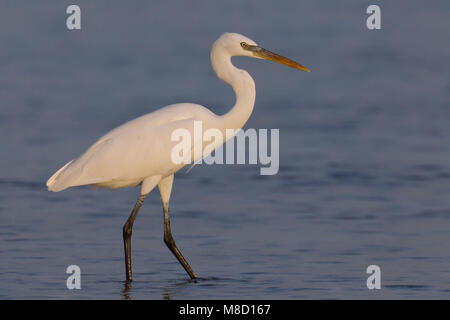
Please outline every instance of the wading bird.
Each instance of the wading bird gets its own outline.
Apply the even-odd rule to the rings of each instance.
[[[193,121],[202,121],[203,129],[214,128],[223,132],[227,129],[241,129],[250,116],[254,107],[255,97],[255,86],[253,78],[246,71],[235,67],[231,61],[231,56],[244,56],[274,61],[296,69],[309,72],[307,68],[294,61],[259,47],[254,41],[242,35],[234,33],[225,33],[214,42],[210,55],[212,67],[219,78],[232,86],[236,96],[236,102],[230,111],[220,117],[201,105],[187,103],[173,104],[130,121],[114,129],[102,137],[80,156],[69,162],[51,176],[47,183],[48,190],[56,192],[75,186],[88,185],[113,189],[137,186],[141,186],[140,195],[128,219],[123,227],[123,235],[125,258],[126,280],[132,281],[131,258],[131,239],[133,223],[147,195],[158,185],[163,206],[164,220],[164,241],[192,279],[198,277],[192,269],[177,247],[171,233],[169,213],[169,202],[175,173],[186,164],[172,161],[171,153],[176,142],[172,140],[172,134],[176,129],[183,128],[193,133]],[[190,160],[197,161],[195,154],[189,154]],[[219,146],[222,142],[215,145]]]

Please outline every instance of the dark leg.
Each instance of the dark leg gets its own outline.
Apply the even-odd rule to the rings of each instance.
[[[147,195],[147,194],[140,196],[137,201],[132,212],[131,213],[128,219],[123,227],[123,235],[125,255],[126,279],[126,281],[132,281],[131,260],[131,241],[132,229],[134,221],[137,215],[139,210],[143,203]]]
[[[192,279],[198,278],[197,277],[197,276],[191,268],[177,247],[171,233],[170,223],[169,210],[169,204],[167,203],[163,203],[164,215],[164,241],[168,247],[178,260]]]

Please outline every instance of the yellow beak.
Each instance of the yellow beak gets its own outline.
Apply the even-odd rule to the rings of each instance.
[[[250,46],[252,47],[247,49],[251,51],[252,51],[254,56],[258,58],[259,58],[272,61],[300,70],[307,72],[311,71],[306,67],[292,60],[272,52],[258,46]]]

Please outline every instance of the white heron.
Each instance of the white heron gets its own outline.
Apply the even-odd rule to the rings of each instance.
[[[201,105],[186,103],[173,104],[132,120],[114,129],[102,137],[76,159],[70,161],[50,177],[47,182],[48,190],[56,192],[75,186],[88,185],[113,189],[141,185],[140,195],[129,217],[123,227],[123,236],[125,256],[126,282],[132,281],[131,258],[131,239],[133,223],[147,195],[158,185],[163,206],[164,218],[164,241],[192,279],[197,277],[177,247],[171,233],[169,214],[169,203],[174,176],[185,164],[174,163],[171,159],[171,151],[174,146],[171,135],[175,129],[184,128],[192,132],[194,121],[202,121],[203,129],[214,128],[223,132],[227,129],[239,129],[243,127],[253,111],[255,99],[255,86],[253,78],[244,70],[235,67],[231,61],[231,56],[244,56],[274,61],[309,73],[307,68],[294,61],[259,47],[254,41],[240,34],[234,33],[224,33],[213,44],[210,55],[212,67],[219,78],[232,86],[236,96],[235,105],[225,115],[217,115]],[[196,160],[192,154],[192,161]]]

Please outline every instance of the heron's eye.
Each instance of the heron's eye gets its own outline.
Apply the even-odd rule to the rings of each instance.
[[[241,42],[240,44],[242,48],[245,48],[243,49],[247,48],[248,44],[245,42]]]

